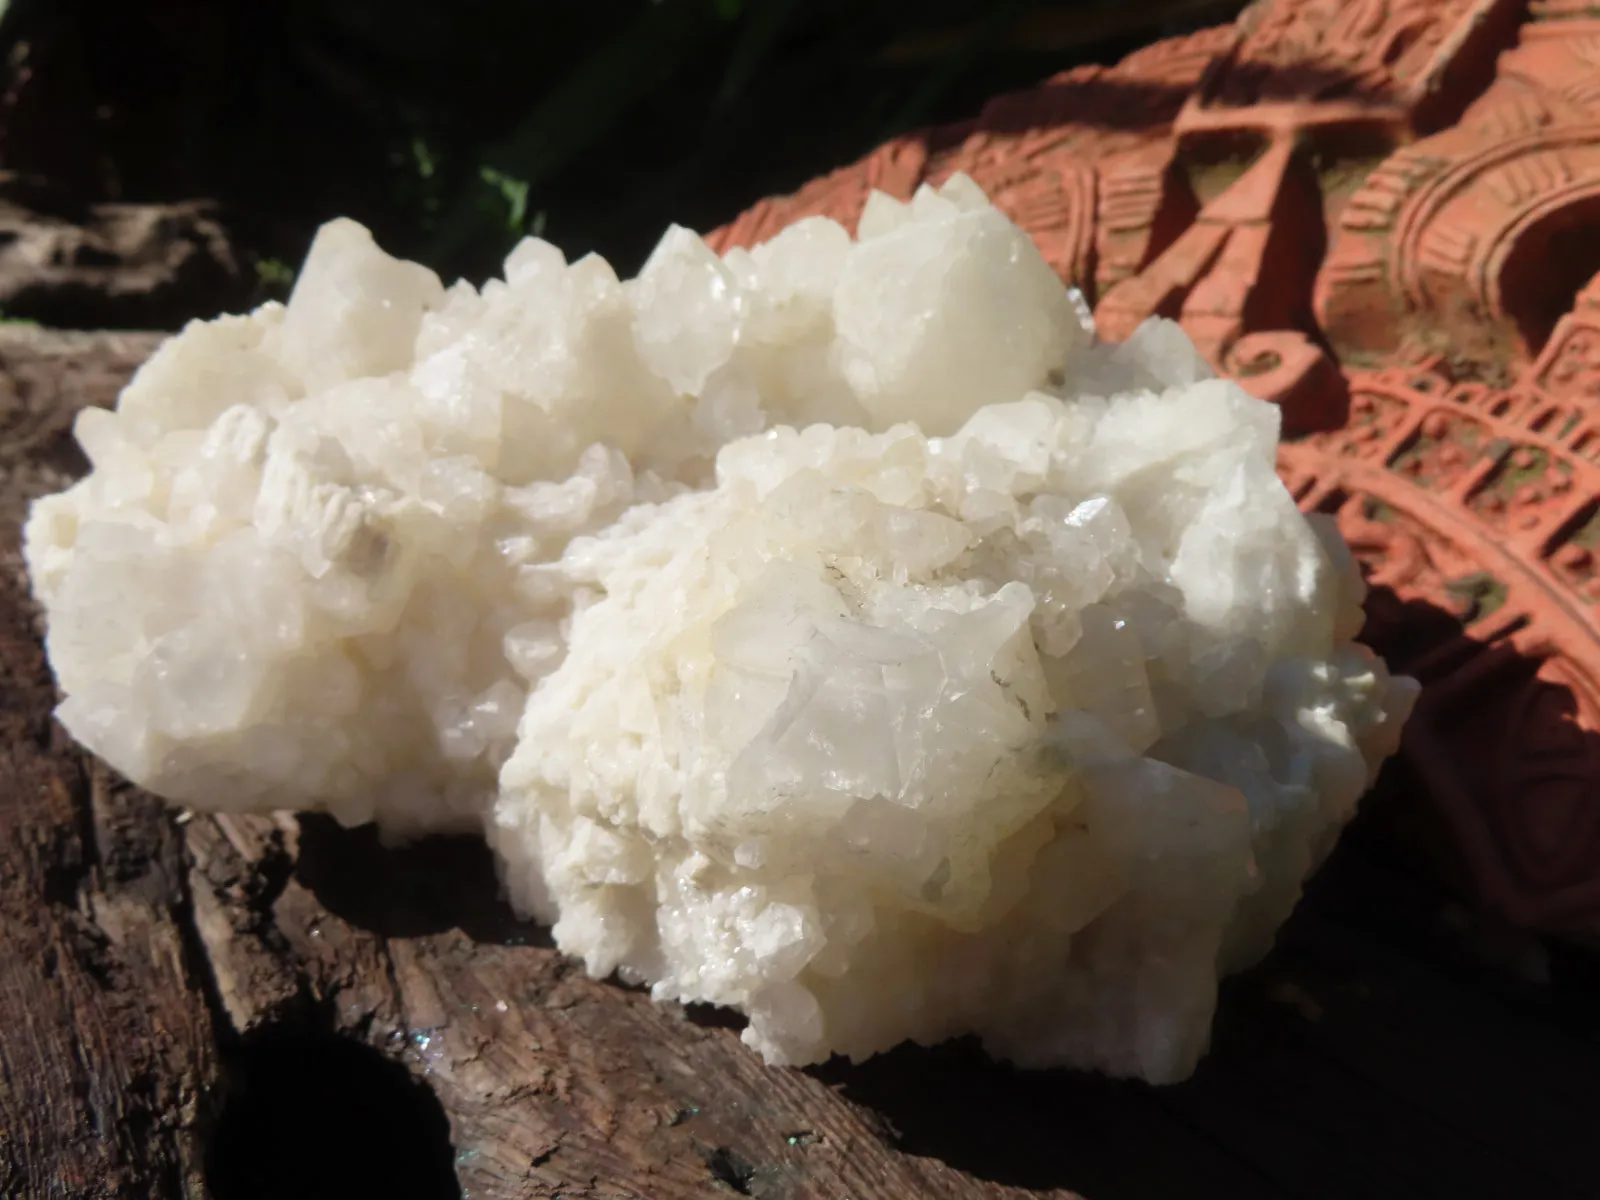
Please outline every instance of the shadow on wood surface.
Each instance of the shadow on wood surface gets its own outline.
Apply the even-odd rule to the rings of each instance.
[[[481,836],[434,837],[404,846],[385,845],[372,825],[349,830],[321,814],[300,816],[299,852],[294,867],[297,878],[328,911],[358,928],[385,937],[414,937],[459,929],[475,941],[503,945],[553,946],[547,927],[519,920],[501,895],[493,857]]]
[[[247,1039],[227,1062],[221,1106],[206,1156],[206,1181],[214,1200],[348,1200],[369,1196],[392,1200],[460,1200],[461,1190],[456,1178],[447,1116],[433,1092],[395,1060],[348,1038],[279,1026]]]

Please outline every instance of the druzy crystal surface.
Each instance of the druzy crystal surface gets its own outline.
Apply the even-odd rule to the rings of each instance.
[[[530,238],[481,291],[389,257],[348,220],[322,229],[288,304],[189,326],[141,369],[113,411],[84,411],[76,429],[92,472],[32,511],[25,546],[70,733],[140,785],[198,810],[317,809],[400,836],[482,829],[495,849],[510,898],[593,971],[650,983],[659,998],[733,1005],[750,1017],[744,1039],[775,1063],[806,1063],[976,1032],[993,1053],[1026,1065],[1072,1064],[1162,1082],[1184,1077],[1205,1049],[1219,975],[1259,958],[1396,740],[1416,689],[1352,640],[1361,622],[1361,576],[1331,524],[1301,515],[1274,473],[1278,411],[1211,374],[1177,326],[1151,321],[1126,343],[1104,346],[1029,240],[961,176],[904,204],[875,195],[855,237],[824,219],[803,221],[757,250],[716,255],[690,231],[672,228],[635,280]]]

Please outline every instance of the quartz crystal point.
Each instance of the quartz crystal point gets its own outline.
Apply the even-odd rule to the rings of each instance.
[[[1069,1064],[1162,1082],[1185,1077],[1205,1049],[1219,975],[1259,958],[1398,737],[1415,689],[1354,642],[1363,590],[1357,567],[1330,524],[1300,515],[1273,471],[1279,413],[1211,374],[1177,326],[1154,320],[1119,346],[1096,345],[1079,299],[967,178],[903,203],[875,195],[853,237],[823,218],[801,222],[757,250],[717,256],[692,232],[672,228],[635,280],[530,238],[481,291],[389,257],[348,220],[320,231],[289,304],[188,326],[142,368],[113,411],[85,410],[75,429],[93,470],[32,510],[24,544],[70,733],[140,785],[198,809],[318,809],[404,837],[448,828],[486,831],[511,898],[595,973],[649,982],[659,998],[732,1005],[750,1016],[744,1039],[775,1063],[806,1063],[976,1032],[994,1053],[1028,1066]]]

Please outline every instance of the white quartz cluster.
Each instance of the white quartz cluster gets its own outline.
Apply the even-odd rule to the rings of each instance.
[[[759,249],[718,254],[674,227],[635,280],[528,239],[481,292],[388,257],[351,221],[324,227],[288,304],[190,326],[147,363],[112,411],[86,410],[76,429],[93,471],[33,509],[25,546],[71,733],[145,788],[199,809],[317,808],[403,836],[462,827],[487,832],[516,907],[553,924],[557,942],[595,972],[651,982],[658,997],[732,1005],[750,1016],[745,1038],[772,1062],[804,1063],[977,1032],[993,1052],[1026,1065],[1073,1064],[1162,1082],[1186,1076],[1205,1048],[1218,976],[1260,956],[1396,739],[1415,690],[1359,646],[1361,578],[1332,525],[1302,516],[1274,474],[1278,411],[1211,375],[1176,326],[1154,321],[1118,347],[1095,344],[1080,300],[969,180],[959,177],[904,204],[874,195],[855,238],[827,219],[805,220]]]

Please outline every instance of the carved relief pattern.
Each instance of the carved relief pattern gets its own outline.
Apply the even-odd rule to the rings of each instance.
[[[1594,402],[1528,382],[1510,391],[1453,382],[1442,362],[1425,368],[1351,372],[1351,420],[1345,428],[1283,445],[1279,468],[1304,507],[1332,512],[1389,609],[1377,604],[1365,636],[1397,666],[1422,678],[1426,691],[1402,751],[1442,812],[1483,899],[1513,920],[1562,933],[1593,937],[1600,911],[1600,512],[1600,464],[1580,451],[1593,432]],[[1425,613],[1453,618],[1465,632],[1430,643],[1398,605],[1426,605]],[[1489,740],[1465,736],[1481,722]]]
[[[1246,107],[1263,100],[1287,99],[1297,101],[1355,97],[1387,101],[1418,98],[1436,76],[1435,58],[1449,33],[1462,23],[1477,20],[1490,5],[1471,0],[1304,0],[1297,4],[1277,3],[1259,7],[1241,20],[1250,27],[1226,73],[1208,93],[1207,101]]]
[[[1103,336],[1120,337],[1152,313],[1176,317],[1217,367],[1285,411],[1280,472],[1303,507],[1334,514],[1374,585],[1365,638],[1426,685],[1403,748],[1404,768],[1420,784],[1391,802],[1426,805],[1444,836],[1427,850],[1466,870],[1479,902],[1512,920],[1561,935],[1600,940],[1600,10],[1592,0],[1535,0],[1519,30],[1510,0],[1262,0],[1231,26],[1149,46],[1113,68],[1081,68],[989,105],[974,123],[904,139],[784,200],[764,202],[714,237],[718,247],[758,242],[800,216],[822,211],[853,222],[871,185],[901,194],[966,170],[1030,233],[1053,266],[1091,298]]]

